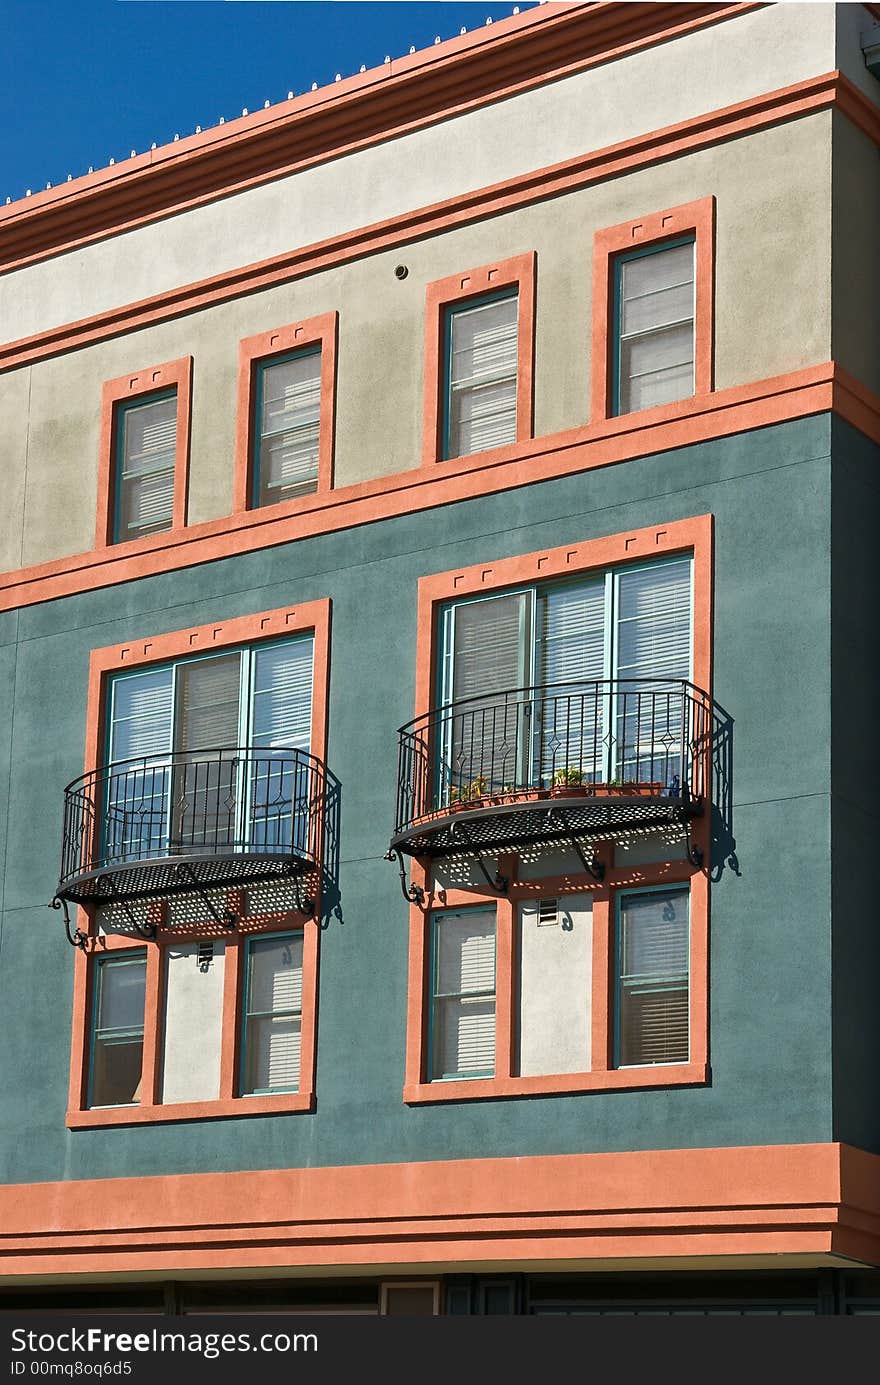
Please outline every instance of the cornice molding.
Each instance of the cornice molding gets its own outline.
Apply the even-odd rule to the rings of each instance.
[[[334,1269],[413,1265],[526,1265],[541,1262],[635,1262],[647,1256],[673,1265],[684,1256],[777,1256],[780,1268],[809,1256],[816,1265],[844,1255],[861,1264],[880,1264],[880,1157],[838,1143],[452,1160],[394,1164],[155,1176],[0,1187],[0,1267],[7,1283],[15,1276],[269,1269]]]
[[[175,142],[0,208],[0,273],[5,272],[308,168],[636,51],[763,7],[754,3],[715,4],[629,3],[602,0],[598,3],[550,3],[310,93]]]

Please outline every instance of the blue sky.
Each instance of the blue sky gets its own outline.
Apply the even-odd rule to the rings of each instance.
[[[366,2],[355,0],[319,3],[308,0],[0,0],[0,204],[22,197],[28,187],[36,191],[128,155],[216,123],[221,114],[228,119],[286,97],[288,90],[300,91],[381,63],[387,53],[393,57],[457,34],[464,24],[469,30],[511,15],[513,4],[480,3]]]

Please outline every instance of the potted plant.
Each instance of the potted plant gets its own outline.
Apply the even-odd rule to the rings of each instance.
[[[597,796],[654,796],[663,792],[665,786],[660,782],[641,781],[617,778],[613,778],[602,784],[596,784],[594,791]]]
[[[567,766],[556,771],[553,776],[550,789],[550,796],[554,798],[580,796],[586,796],[588,786],[584,782],[584,772],[573,766]]]

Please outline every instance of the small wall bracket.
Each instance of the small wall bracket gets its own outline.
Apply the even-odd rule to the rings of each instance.
[[[56,895],[47,906],[54,910],[63,910],[65,930],[68,942],[86,952],[88,943],[87,935],[78,928],[72,931],[67,901]]]
[[[685,818],[684,825],[685,844],[687,857],[691,864],[698,868],[702,867],[704,860],[704,853],[702,847],[691,841],[689,819]]]
[[[406,902],[421,908],[425,901],[425,893],[421,886],[414,883],[407,886],[406,871],[401,850],[389,849],[384,858],[389,861],[397,860],[401,889]]]

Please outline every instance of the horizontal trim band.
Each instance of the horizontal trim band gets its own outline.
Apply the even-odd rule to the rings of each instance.
[[[381,1264],[558,1261],[708,1255],[850,1255],[867,1263],[880,1262],[880,1157],[838,1143],[485,1159],[254,1172],[202,1173],[0,1187],[0,1269],[5,1276],[299,1266],[346,1268]]]
[[[474,457],[431,465],[270,507],[229,516],[125,544],[93,551],[0,575],[0,612],[253,551],[503,491],[832,410],[880,444],[880,400],[832,362],[781,377],[713,393],[518,444]]]
[[[760,8],[756,3],[689,5],[684,21],[678,3],[559,3],[528,11],[307,94],[105,168],[0,209],[0,272],[12,270],[284,177],[601,64]]]
[[[840,72],[833,71],[819,77],[488,187],[226,272],[0,346],[0,371],[10,370],[257,292],[460,226],[535,203],[800,117],[838,107],[880,145],[880,113]]]

